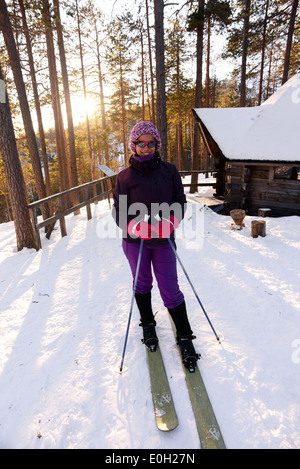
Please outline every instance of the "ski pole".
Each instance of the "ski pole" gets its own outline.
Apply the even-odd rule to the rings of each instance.
[[[133,289],[132,297],[131,301],[131,305],[129,314],[127,327],[124,344],[120,369],[120,373],[122,372],[123,368],[124,361],[126,348],[127,344],[131,319],[134,301],[136,288],[139,272],[141,259],[144,240],[142,238],[141,240],[137,264],[134,282]]]
[[[197,299],[199,304],[203,311],[208,321],[210,326],[214,333],[218,342],[221,343],[220,340],[220,339],[215,330],[206,312],[198,295],[191,281],[187,272],[182,263],[176,250],[174,244],[173,246],[172,242],[169,237],[168,239],[169,243],[184,272],[187,279]]]

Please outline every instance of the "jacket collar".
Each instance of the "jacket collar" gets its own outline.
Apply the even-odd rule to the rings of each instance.
[[[141,159],[136,158],[132,155],[129,160],[129,162],[133,168],[134,168],[138,171],[143,174],[147,173],[150,171],[155,169],[158,165],[161,160],[159,155],[157,154],[159,153],[155,153],[152,158],[146,161],[144,161]]]

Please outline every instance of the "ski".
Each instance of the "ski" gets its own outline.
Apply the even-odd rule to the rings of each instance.
[[[178,421],[169,384],[161,352],[158,344],[155,352],[151,352],[146,345],[147,359],[150,377],[152,395],[157,428],[163,432],[167,432],[175,429],[178,425]]]
[[[199,369],[197,365],[194,373],[190,373],[186,367],[182,364],[185,375],[188,390],[194,415],[198,433],[202,449],[226,449],[224,441],[207,392]],[[171,317],[169,315],[174,334],[176,339],[176,329]]]

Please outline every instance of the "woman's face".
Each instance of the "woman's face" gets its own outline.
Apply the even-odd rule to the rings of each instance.
[[[141,157],[146,156],[148,156],[154,154],[156,150],[156,145],[150,149],[148,145],[145,145],[144,148],[139,147],[137,144],[136,145],[136,154]],[[143,134],[137,139],[136,143],[138,142],[140,141],[147,142],[155,142],[155,138],[150,134]]]

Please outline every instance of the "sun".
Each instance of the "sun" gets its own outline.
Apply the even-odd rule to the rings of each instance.
[[[90,117],[95,111],[96,107],[96,103],[94,99],[88,96],[86,100],[83,96],[75,96],[71,98],[71,100],[72,112],[74,125],[78,125],[80,122],[85,121],[87,112]]]
[[[84,122],[86,119],[86,109],[90,118],[96,111],[97,103],[92,97],[87,97],[86,101],[83,96],[74,95],[71,99],[73,122],[74,126],[77,126],[80,122]],[[51,105],[43,106],[42,113],[44,126],[46,130],[55,126],[55,122],[53,114],[53,110]],[[36,132],[38,133],[38,122],[35,109],[32,109],[32,118],[34,127]],[[61,108],[65,129],[68,125],[67,120],[66,107],[62,103]]]

